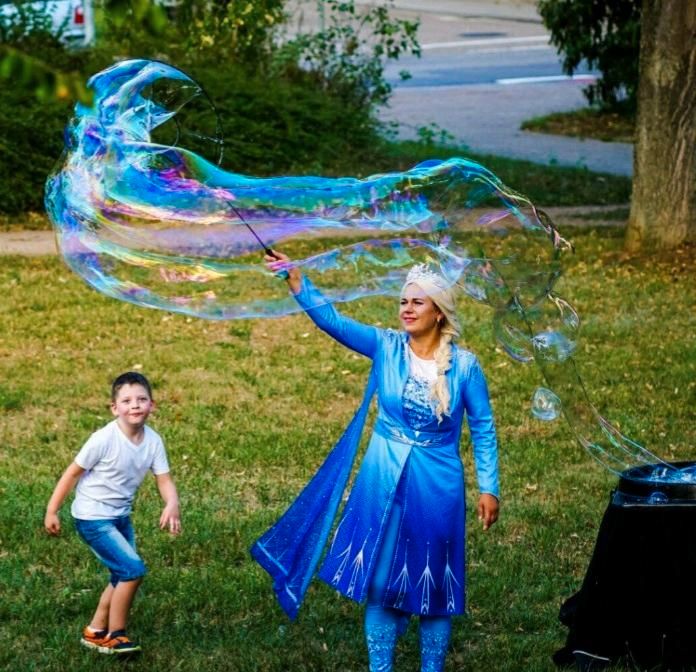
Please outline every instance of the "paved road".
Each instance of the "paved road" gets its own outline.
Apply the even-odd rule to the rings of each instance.
[[[548,42],[549,37],[532,2],[504,0],[486,2],[469,0],[396,0],[396,17],[421,19],[419,37],[423,50],[422,59],[408,58],[388,67],[387,76],[395,87],[390,106],[382,112],[382,119],[401,123],[400,136],[406,138],[417,137],[418,128],[434,123],[453,134],[456,141],[479,153],[497,154],[547,164],[585,166],[591,170],[626,175],[632,174],[632,145],[625,143],[608,143],[519,131],[524,120],[558,111],[566,111],[587,106],[582,90],[594,75],[587,68],[580,68],[578,79],[568,80],[563,75],[558,54]],[[397,75],[401,69],[410,70],[412,78],[402,83]]]

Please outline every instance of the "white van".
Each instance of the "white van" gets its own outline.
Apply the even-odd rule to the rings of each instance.
[[[95,34],[94,16],[92,0],[40,0],[22,3],[33,10],[50,16],[53,29],[67,45],[78,47],[87,46],[94,42]],[[0,21],[10,21],[18,12],[16,3],[11,0],[0,0]]]

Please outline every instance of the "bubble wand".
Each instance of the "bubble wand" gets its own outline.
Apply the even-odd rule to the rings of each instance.
[[[237,208],[227,201],[228,205],[238,218],[248,229],[259,244],[266,255],[278,259],[278,258],[271,248],[266,245],[257,233],[245,219],[241,214]],[[275,276],[283,279],[288,279],[288,273],[285,269],[276,273]]]

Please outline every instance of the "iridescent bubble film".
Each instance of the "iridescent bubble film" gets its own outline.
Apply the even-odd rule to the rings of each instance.
[[[67,131],[66,149],[60,167],[47,183],[46,206],[58,233],[59,246],[66,262],[92,286],[110,296],[133,303],[211,319],[280,316],[300,309],[262,262],[263,247],[279,247],[321,286],[328,301],[348,301],[376,294],[397,296],[408,269],[415,263],[430,261],[453,283],[458,282],[471,297],[503,307],[511,290],[535,301],[545,296],[558,272],[555,256],[563,242],[551,224],[539,217],[530,201],[505,187],[495,175],[477,163],[462,158],[426,161],[407,171],[357,178],[289,177],[259,178],[223,171],[217,164],[222,140],[218,137],[213,105],[190,76],[164,63],[139,60],[122,62],[94,76],[88,83],[95,96],[92,106],[78,105]],[[546,263],[532,270],[522,258],[503,275],[485,258],[479,258],[453,242],[452,233],[469,227],[502,228],[522,228],[538,242],[528,244],[530,255],[545,248]]]
[[[544,421],[551,421],[555,420],[560,416],[561,406],[561,402],[557,395],[547,388],[540,387],[536,389],[532,399],[531,411],[533,416],[538,419]]]
[[[494,335],[512,359],[539,364],[548,388],[581,444],[604,466],[616,472],[632,466],[662,461],[617,430],[592,406],[574,363],[580,320],[572,306],[554,291],[564,253],[572,249],[547,216],[522,195],[510,189],[482,165],[464,158],[425,161],[406,171],[381,174],[362,179],[301,176],[258,178],[223,170],[219,165],[223,144],[214,107],[202,89],[185,73],[162,62],[132,60],[121,62],[95,75],[88,83],[94,95],[92,105],[78,105],[66,131],[66,148],[59,167],[46,183],[46,207],[56,229],[60,250],[67,264],[90,285],[108,296],[143,306],[217,320],[285,315],[301,310],[277,276],[267,270],[262,260],[264,248],[279,248],[319,286],[327,302],[343,302],[375,295],[397,296],[412,264],[427,262],[467,296],[492,307]],[[472,231],[487,231],[489,240],[513,239],[504,256],[470,237]],[[679,471],[665,464],[666,478]]]

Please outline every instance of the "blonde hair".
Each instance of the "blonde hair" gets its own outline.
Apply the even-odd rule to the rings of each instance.
[[[415,284],[423,290],[443,315],[443,319],[440,323],[440,338],[439,343],[434,353],[434,358],[437,369],[437,377],[431,386],[431,398],[435,403],[434,412],[440,424],[444,415],[450,415],[450,396],[446,373],[450,370],[453,350],[452,345],[460,335],[461,327],[456,313],[455,292],[454,287],[444,288],[425,278],[419,278],[418,281],[408,282],[404,286],[404,291],[408,284]]]

